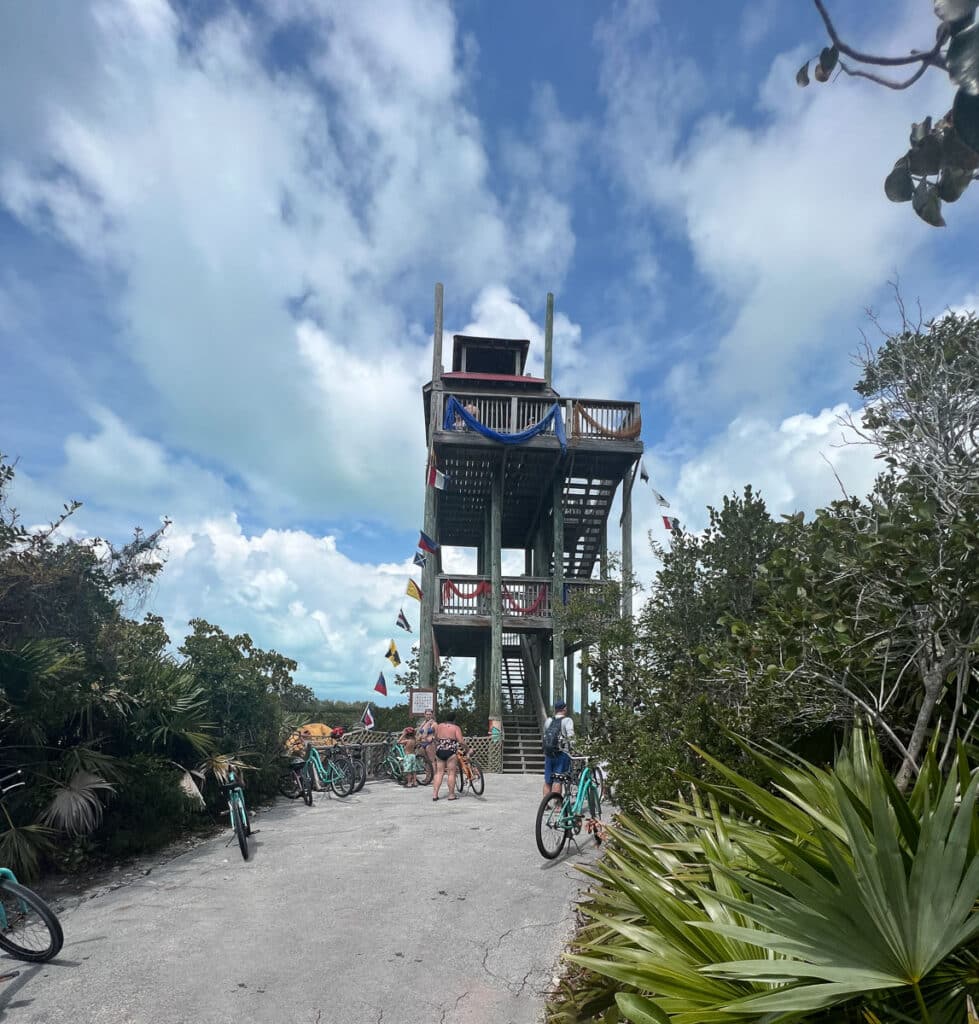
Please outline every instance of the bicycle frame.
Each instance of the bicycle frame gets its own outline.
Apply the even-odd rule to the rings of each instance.
[[[569,779],[568,786],[574,785],[575,789],[573,800],[570,791],[564,794],[559,822],[560,827],[573,828],[575,821],[582,813],[589,789],[595,784],[590,766],[585,765],[578,779],[574,783]]]
[[[0,878],[8,879],[16,883],[18,881],[15,875],[10,869],[4,868],[0,868]],[[8,925],[8,921],[2,903],[0,903],[0,929],[6,929]]]
[[[339,770],[333,765],[332,761],[328,759],[325,766],[318,752],[314,746],[310,745],[303,770],[306,770],[311,764],[313,770],[315,770],[322,785],[325,786],[332,784],[333,780],[339,776]]]

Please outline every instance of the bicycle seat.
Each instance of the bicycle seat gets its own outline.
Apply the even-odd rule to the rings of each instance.
[[[290,760],[290,767],[295,768],[301,768],[305,765],[305,761],[301,758],[294,758]]]

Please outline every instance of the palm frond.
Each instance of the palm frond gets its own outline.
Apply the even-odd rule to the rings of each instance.
[[[96,773],[85,770],[81,770],[74,773],[66,783],[57,783],[50,803],[38,819],[44,824],[61,830],[73,837],[94,831],[102,821],[103,806],[100,798],[102,794],[114,791],[115,786]]]

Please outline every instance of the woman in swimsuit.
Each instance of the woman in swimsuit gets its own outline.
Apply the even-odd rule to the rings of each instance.
[[[445,720],[437,725],[435,731],[435,776],[433,786],[434,793],[433,800],[438,800],[443,776],[448,770],[448,800],[456,800],[455,788],[458,760],[456,755],[460,745],[464,745],[464,737],[461,730],[455,723],[455,713],[450,711],[445,714]]]
[[[433,711],[429,709],[424,712],[424,720],[417,726],[416,735],[420,748],[420,754],[429,763],[432,775],[434,777],[435,766],[434,761],[435,738],[436,724]]]

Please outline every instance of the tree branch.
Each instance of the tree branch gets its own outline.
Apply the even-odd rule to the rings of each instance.
[[[931,50],[923,53],[914,52],[904,57],[885,57],[859,52],[841,40],[822,0],[812,0],[822,19],[832,42],[840,52],[861,63],[879,66],[904,66],[920,62],[925,67],[932,65],[941,66],[940,52],[945,40],[940,36]]]
[[[899,82],[879,76],[873,73],[849,67],[842,59],[839,63],[840,70],[849,76],[864,78],[896,91],[907,89],[921,78],[925,72],[932,64],[928,62],[923,62],[916,72],[907,79]]]

